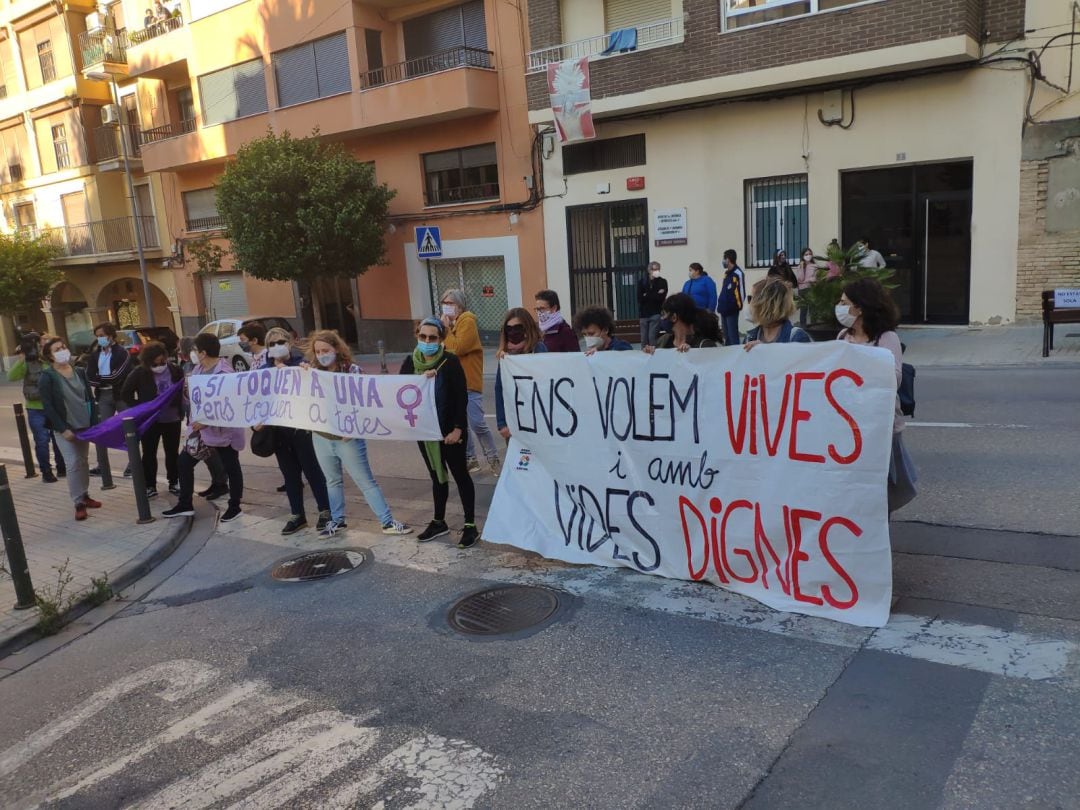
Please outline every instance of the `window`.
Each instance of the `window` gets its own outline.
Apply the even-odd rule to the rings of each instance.
[[[195,231],[221,229],[224,225],[216,207],[216,190],[212,187],[204,189],[189,191],[182,194],[186,220],[186,230]]]
[[[564,176],[588,172],[616,169],[646,164],[646,145],[644,133],[630,136],[589,141],[564,146],[562,151]]]
[[[406,61],[454,50],[463,51],[474,50],[486,53],[488,48],[483,0],[474,0],[460,5],[434,12],[403,22],[403,33]],[[472,61],[468,61],[475,66],[489,66],[485,64],[477,65]]]
[[[192,91],[190,87],[183,87],[177,91],[176,98],[181,132],[186,133],[194,131],[195,127],[195,111]]]
[[[431,206],[499,198],[498,172],[495,145],[491,143],[436,153],[422,155],[425,178],[426,205]]]
[[[48,83],[53,81],[57,78],[56,71],[51,44],[51,40],[44,40],[37,43],[37,54],[43,83]]]
[[[809,244],[808,217],[808,184],[806,175],[792,175],[783,177],[750,180],[746,182],[747,226],[747,267],[766,267],[770,265],[776,250],[784,249],[791,262],[799,257],[801,249]]]
[[[868,0],[724,0],[724,21],[725,31],[763,23],[778,21],[857,4]]]
[[[56,160],[56,165],[58,170],[71,167],[71,159],[67,142],[65,126],[61,124],[52,126],[51,129],[52,138]]]
[[[382,31],[375,29],[365,29],[365,45],[367,56],[367,70],[372,71],[380,69],[384,66],[381,39]]]
[[[334,35],[279,52],[272,57],[278,96],[278,106],[282,107],[348,92],[351,88],[348,52],[345,31]]]
[[[611,32],[627,28],[635,28],[672,17],[672,5],[670,0],[605,0],[604,8],[606,31]]]
[[[26,203],[19,203],[14,206],[16,228],[21,231],[24,230],[33,230],[36,226],[36,217],[34,205],[31,201]]]
[[[256,59],[199,77],[200,95],[202,100],[204,125],[209,126],[268,111],[264,65],[261,59]]]

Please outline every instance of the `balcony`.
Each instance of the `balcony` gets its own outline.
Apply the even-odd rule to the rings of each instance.
[[[587,57],[591,60],[617,56],[623,53],[638,51],[680,43],[684,38],[683,17],[679,16],[650,23],[636,28],[636,42],[631,49],[619,49],[620,43],[613,32],[572,42],[532,51],[528,56],[528,72],[533,73],[546,70],[547,65],[567,60]]]
[[[129,41],[132,46],[138,45],[177,30],[184,26],[184,22],[182,17],[176,16],[160,21],[155,21],[149,26],[142,29],[132,31],[129,35]]]
[[[156,249],[160,247],[155,217],[143,216],[136,221],[136,217],[122,217],[67,226],[29,229],[32,235],[56,246],[60,251],[60,259],[71,258],[84,258],[136,252],[135,228],[138,226],[144,249]]]
[[[493,69],[492,52],[469,47],[458,47],[438,53],[415,58],[369,71],[361,75],[361,88],[365,89],[408,80],[449,70],[466,67]]]
[[[211,231],[222,230],[226,228],[224,220],[221,216],[215,215],[215,216],[187,219],[185,223],[187,232]]]
[[[120,130],[124,132],[124,145],[129,159],[134,160],[139,158],[141,154],[141,135],[139,127],[134,125],[123,125],[122,127],[112,126],[104,126],[94,129],[93,134],[96,162],[100,164],[116,161],[120,162],[123,156],[120,146]]]
[[[157,127],[145,130],[141,132],[141,144],[147,144],[155,143],[177,137],[184,134],[190,133],[195,131],[197,125],[195,119],[187,119],[181,121],[177,124],[167,124]]]
[[[97,28],[78,34],[84,75],[103,73],[113,76],[128,76],[127,54],[128,41],[126,29]]]

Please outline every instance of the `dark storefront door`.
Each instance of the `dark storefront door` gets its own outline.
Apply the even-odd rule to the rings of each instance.
[[[575,312],[590,306],[605,306],[613,312],[616,320],[629,320],[638,318],[636,292],[638,280],[644,276],[648,263],[648,207],[646,199],[625,202],[573,207],[567,209],[567,217],[571,294],[571,309]]]
[[[846,246],[865,238],[881,253],[895,273],[892,280],[898,287],[892,292],[905,323],[965,324],[969,321],[972,161],[945,163],[872,170],[842,172],[842,240]]]

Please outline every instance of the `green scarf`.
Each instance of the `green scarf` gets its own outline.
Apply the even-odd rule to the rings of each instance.
[[[442,459],[442,441],[424,441],[422,445],[429,464],[435,472],[438,483],[443,484],[448,482],[447,472]],[[421,374],[438,367],[444,358],[445,351],[444,347],[440,345],[438,352],[430,356],[424,355],[418,348],[414,349],[412,357],[414,366],[414,373]]]

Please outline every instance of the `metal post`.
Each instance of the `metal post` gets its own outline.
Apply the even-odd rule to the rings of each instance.
[[[146,524],[155,520],[151,513],[147,491],[147,485],[144,477],[137,429],[134,420],[128,416],[122,419],[125,441],[128,452],[128,458],[138,514],[137,524]]]
[[[24,408],[23,404],[19,403],[13,405],[14,410],[16,425],[26,472],[25,477],[30,478],[37,477],[33,457]]]
[[[115,488],[112,475],[108,454],[108,448],[102,444],[95,444],[96,459],[100,474],[102,490],[110,490]]]
[[[36,601],[17,519],[14,502],[9,483],[5,464],[0,464],[0,532],[2,532],[9,573],[13,580],[17,600],[14,607],[17,611],[33,607]]]
[[[387,363],[385,347],[384,341],[380,339],[377,342],[377,348],[380,358],[381,374],[389,374]]]

